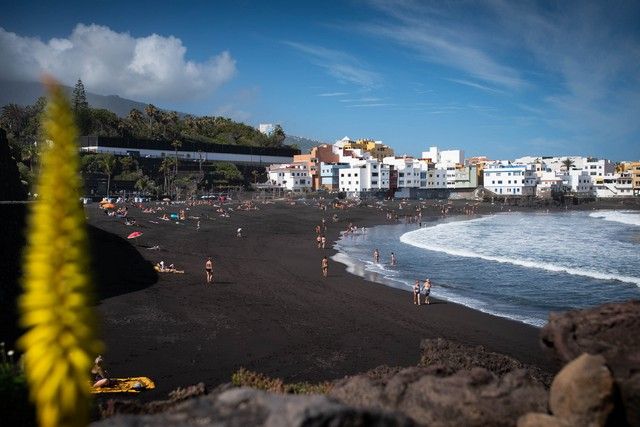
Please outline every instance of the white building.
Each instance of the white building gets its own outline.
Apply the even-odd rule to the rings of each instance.
[[[349,167],[339,169],[339,190],[347,193],[348,196],[358,196],[365,192],[388,190],[390,182],[390,165],[382,164],[375,159],[363,160],[358,164],[354,163]]]
[[[421,179],[421,188],[436,189],[442,189],[447,188],[447,170],[442,168],[437,169],[434,163],[426,163],[425,161],[425,166],[421,172],[421,178],[424,173],[424,179]]]
[[[562,182],[569,188],[571,192],[583,195],[590,195],[595,193],[594,186],[590,174],[585,170],[571,170],[564,174],[565,178]]]
[[[531,165],[515,165],[507,163],[495,163],[484,167],[484,187],[488,190],[499,195],[531,196],[535,195],[536,183],[535,168]]]
[[[620,197],[625,197],[632,196],[633,194],[632,176],[628,173],[623,173],[621,174],[609,174],[602,177],[594,185],[594,189],[596,196],[601,198]]]
[[[430,161],[438,165],[439,164],[442,166],[446,167],[451,165],[454,166],[457,164],[464,164],[464,150],[444,150],[440,151],[437,147],[430,147],[428,151],[422,152],[422,159],[430,159]]]
[[[615,163],[609,160],[605,159],[597,159],[587,158],[582,167],[589,175],[591,179],[594,184],[598,179],[611,174],[615,173]]]
[[[556,192],[564,191],[563,178],[555,172],[548,171],[544,171],[539,174],[538,179],[536,190],[536,195],[540,197],[547,195],[551,195],[551,193]]]
[[[398,189],[407,188],[419,188],[421,179],[420,175],[422,167],[421,162],[412,157],[404,156],[402,157],[385,157],[382,163],[393,167],[393,169],[397,171],[397,185]]]
[[[310,190],[312,187],[312,179],[310,175],[306,164],[301,164],[291,163],[293,164],[271,165],[269,168],[268,174],[269,184],[277,186],[290,191],[301,191]]]
[[[261,123],[258,128],[260,132],[266,135],[270,135],[274,132],[275,128],[275,125],[270,123],[265,124]]]

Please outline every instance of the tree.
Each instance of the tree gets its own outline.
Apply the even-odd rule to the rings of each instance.
[[[4,128],[7,130],[10,137],[20,138],[25,130],[29,116],[26,108],[20,106],[14,103],[3,106],[0,115],[0,127]]]
[[[286,134],[285,134],[283,129],[282,128],[278,123],[275,127],[273,132],[271,136],[273,146],[278,147],[280,147],[285,139],[286,138]]]
[[[173,147],[175,151],[175,155],[174,157],[175,161],[174,168],[174,175],[177,179],[178,171],[178,157],[177,153],[178,149],[182,146],[182,142],[180,140],[176,139],[174,140],[173,140],[171,144]]]
[[[142,175],[136,182],[133,186],[143,194],[157,194],[158,188],[156,184],[150,177],[146,175]]]
[[[173,166],[174,159],[169,157],[165,157],[162,162],[160,166],[159,170],[163,175],[164,180],[163,183],[163,191],[166,195],[170,182],[169,175],[173,168],[174,170],[174,164]]]
[[[562,161],[562,164],[567,172],[568,171],[574,166],[574,161],[569,158],[566,158],[566,159]]]
[[[87,100],[86,95],[85,89],[81,79],[78,79],[73,91],[73,108],[76,113],[89,107]]]
[[[107,184],[107,197],[109,196],[110,188],[110,181],[114,171],[117,165],[117,158],[113,154],[109,153],[99,154],[99,164],[102,171],[106,174],[108,179]]]

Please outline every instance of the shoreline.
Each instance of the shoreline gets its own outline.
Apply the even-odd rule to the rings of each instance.
[[[313,229],[324,215],[328,219],[327,241],[337,241],[340,232],[350,222],[360,227],[386,224],[383,211],[369,207],[355,207],[342,211],[329,208],[325,213],[309,204],[284,202],[258,204],[259,211],[229,211],[230,218],[219,217],[210,205],[190,207],[189,216],[200,218],[201,229],[196,232],[196,220],[190,218],[177,224],[172,221],[157,221],[157,215],[146,215],[134,207],[129,213],[139,221],[139,227],[129,227],[90,204],[86,209],[90,224],[113,236],[114,248],[98,251],[111,285],[119,288],[104,295],[99,304],[108,367],[113,376],[149,376],[156,381],[157,389],[139,396],[142,401],[161,398],[173,389],[203,381],[209,386],[230,382],[232,373],[242,367],[291,382],[300,381],[318,382],[361,373],[381,365],[410,366],[418,363],[420,339],[442,337],[470,345],[484,345],[488,350],[509,355],[527,364],[552,372],[558,367],[543,354],[539,344],[538,328],[445,301],[430,304],[429,310],[414,310],[407,292],[363,279],[348,272],[346,266],[331,259],[328,279],[321,278],[320,263],[323,254],[332,257],[338,252],[332,248],[316,249]],[[159,274],[156,280],[139,280],[140,272],[161,260],[175,265],[186,274]],[[122,251],[120,246],[135,250],[139,256],[134,269],[126,263],[114,266],[113,253]],[[214,260],[215,286],[204,286],[204,258],[210,254]],[[135,229],[145,234],[135,241],[121,240]],[[439,219],[437,212],[426,212],[423,222]],[[340,218],[336,225],[328,220],[335,211]],[[237,238],[234,233],[239,226],[243,228],[243,238]],[[155,245],[161,246],[159,251],[148,250]],[[168,207],[177,211],[184,205]]]

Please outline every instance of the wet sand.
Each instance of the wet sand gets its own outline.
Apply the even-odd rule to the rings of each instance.
[[[419,307],[412,304],[410,293],[368,281],[346,272],[344,264],[330,261],[328,278],[321,277],[320,263],[323,255],[333,256],[334,249],[316,249],[314,227],[326,216],[328,241],[333,242],[350,221],[360,227],[386,223],[384,211],[369,207],[322,211],[310,205],[278,203],[258,206],[260,211],[232,211],[230,218],[221,218],[211,206],[193,206],[188,212],[190,216],[199,216],[201,227],[197,231],[195,218],[179,222],[158,220],[162,214],[142,214],[136,207],[129,210],[139,224],[127,227],[122,219],[108,217],[93,204],[86,208],[93,229],[94,255],[100,277],[100,300],[98,308],[102,318],[102,332],[107,348],[105,356],[111,376],[149,376],[156,381],[157,389],[139,396],[144,400],[164,397],[169,390],[203,381],[210,387],[230,381],[233,372],[242,367],[289,381],[313,381],[328,380],[362,372],[381,365],[413,366],[419,361],[419,343],[422,338],[444,337],[513,356],[523,362],[551,370],[553,366],[539,347],[537,328],[442,301]],[[160,273],[155,277],[150,264],[162,261],[175,264],[184,274]],[[205,285],[204,263],[209,254],[213,259],[215,284]],[[433,208],[424,213],[423,221],[438,219],[440,210]],[[122,240],[133,231],[143,231],[143,236],[134,240]],[[330,219],[335,211],[341,220],[334,224]],[[243,228],[243,238],[235,237],[238,226]],[[179,207],[168,207],[167,212],[177,211]],[[161,250],[147,249],[158,244]]]

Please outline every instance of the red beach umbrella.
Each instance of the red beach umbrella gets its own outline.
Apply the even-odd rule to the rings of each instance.
[[[138,237],[142,235],[144,233],[137,231],[135,232],[131,232],[133,233],[129,234],[127,238],[129,239],[133,239]]]

